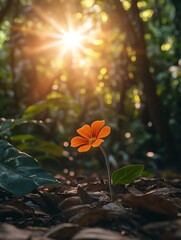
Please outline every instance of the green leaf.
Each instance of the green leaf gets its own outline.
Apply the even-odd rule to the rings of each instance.
[[[144,165],[138,164],[134,165],[128,165],[121,168],[113,172],[111,177],[113,186],[114,185],[117,184],[128,184],[132,182],[139,177],[142,173],[144,169]]]
[[[29,141],[33,140],[34,142],[35,137],[33,135],[29,134],[19,134],[11,136],[10,135],[10,140],[14,141],[15,142],[22,142]]]
[[[4,140],[0,140],[0,186],[4,188],[8,191],[16,195],[24,195],[30,192],[34,189],[40,186],[49,185],[60,185],[61,183],[56,180],[51,174],[43,170],[35,159],[25,153],[21,152],[10,144]]]
[[[22,144],[16,145],[22,151],[27,151],[42,152],[45,154],[49,155],[53,155],[59,158],[63,151],[63,148],[53,142],[43,140],[39,138],[29,134],[22,134],[20,135],[15,135],[10,137],[11,140],[14,141],[18,142],[18,141],[22,142]]]
[[[40,121],[33,120],[17,119],[7,119],[1,118],[0,121],[0,136],[3,136],[4,135],[9,131],[15,127],[19,125],[25,124],[29,123],[38,124],[42,126],[44,126],[44,124]]]
[[[50,142],[42,140],[37,140],[33,143],[29,143],[31,142],[24,143],[19,145],[20,150],[25,151],[44,152],[42,153],[47,154],[53,155],[57,157],[60,157],[62,153],[63,149],[59,146],[52,142]]]
[[[74,104],[76,103],[69,98],[71,97],[63,96],[62,97],[43,100],[33,105],[30,105],[25,111],[23,115],[24,118],[28,118],[33,117],[42,112],[48,109],[49,110],[57,111],[61,109],[67,110],[68,109],[74,109],[78,107],[77,104]]]
[[[17,134],[19,135],[14,135],[10,137],[11,140],[15,142],[20,142],[20,144],[16,143],[16,147],[21,151],[30,153],[31,152],[41,152],[45,155],[49,155],[48,156],[52,155],[56,157],[60,157],[64,149],[62,147],[55,143],[50,141],[46,141],[39,138],[30,134]]]

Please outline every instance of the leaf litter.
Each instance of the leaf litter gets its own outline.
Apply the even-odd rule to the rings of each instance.
[[[41,187],[24,196],[16,196],[7,192],[1,188],[0,193],[0,239],[7,240],[51,240],[55,239],[68,240],[91,240],[132,240],[141,239],[145,240],[158,239],[181,239],[181,179],[141,178],[128,185],[118,184],[114,186],[114,202],[110,202],[109,187],[105,178],[95,175],[89,176],[76,176],[72,177],[56,176],[63,184],[63,186],[59,186]]]

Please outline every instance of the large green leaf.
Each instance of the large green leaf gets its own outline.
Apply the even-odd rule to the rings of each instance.
[[[4,140],[0,140],[0,186],[4,188],[8,191],[16,195],[24,195],[28,193],[39,186],[50,185],[60,185],[61,183],[56,180],[51,174],[43,170],[39,165],[35,159],[25,153],[21,152]]]
[[[134,164],[136,165],[128,165],[121,168],[113,172],[111,177],[112,181],[112,184],[128,184],[132,182],[139,177],[142,173],[144,169],[144,165],[138,164]]]

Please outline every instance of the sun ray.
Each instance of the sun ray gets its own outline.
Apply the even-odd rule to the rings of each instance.
[[[62,33],[63,31],[63,29],[61,29],[61,27],[60,26],[53,18],[47,16],[47,14],[40,9],[40,8],[36,6],[35,8],[34,6],[34,10],[38,17],[39,17],[51,26],[54,27],[55,30],[59,32],[61,32],[61,30],[62,30]]]
[[[34,54],[47,50],[57,47],[59,47],[60,43],[57,41],[52,42],[47,44],[41,45],[43,46],[34,47],[33,51],[31,51],[28,53],[33,54]]]
[[[26,46],[26,52],[31,55],[39,53],[45,51],[47,52],[52,50],[53,54],[56,52],[57,56],[63,58],[66,54],[70,55],[72,59],[77,59],[81,57],[81,53],[86,54],[87,49],[86,45],[91,43],[92,36],[88,33],[92,26],[91,24],[87,22],[79,26],[74,25],[75,23],[70,16],[66,16],[66,24],[62,25],[54,19],[52,17],[48,17],[47,14],[37,7],[33,7],[34,10],[37,16],[47,24],[48,24],[46,28],[38,29],[29,28],[25,26],[24,30],[21,25],[19,28],[15,27],[16,29],[25,33],[29,35],[35,36],[35,40],[33,46]]]

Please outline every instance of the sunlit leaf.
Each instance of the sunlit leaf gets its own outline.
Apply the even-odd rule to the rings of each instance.
[[[113,185],[114,184],[128,184],[132,182],[136,179],[142,174],[144,167],[144,165],[138,164],[134,165],[128,165],[121,168],[113,172],[111,177]]]
[[[48,110],[52,110],[56,111],[60,109],[64,109],[66,110],[72,108],[75,110],[77,110],[77,106],[75,102],[71,101],[71,99],[66,97],[58,98],[54,98],[41,101],[35,104],[28,107],[25,111],[23,117],[26,118],[32,117],[48,109]]]
[[[151,9],[146,9],[148,10],[144,10],[144,11],[140,13],[140,17],[144,20],[142,21],[146,21],[150,18],[151,18],[154,13],[155,12]]]
[[[32,140],[34,140],[35,137],[33,135],[29,134],[17,134],[19,135],[14,135],[9,138],[13,141],[16,142],[21,141],[19,142],[23,141],[21,142]]]
[[[47,172],[42,169],[34,158],[20,151],[4,140],[0,140],[0,186],[10,192],[16,195],[24,195],[28,193],[34,189],[40,186],[49,185],[60,185],[61,183],[56,180],[51,174]]]

